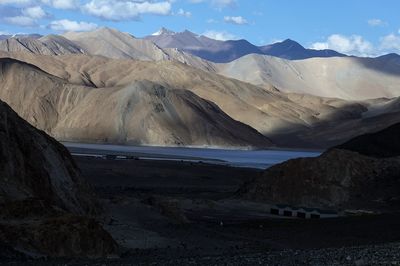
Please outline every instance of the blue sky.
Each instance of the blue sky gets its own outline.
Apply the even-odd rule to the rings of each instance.
[[[400,53],[400,0],[394,0],[270,0],[0,0],[0,33],[61,33],[65,31],[80,31],[91,30],[103,26],[113,27],[139,37],[156,32],[161,26],[176,31],[188,30],[220,39],[233,39],[244,38],[257,45],[261,45],[289,38],[293,39],[307,47],[322,49],[329,48],[350,54],[361,55],[377,55],[390,52]]]

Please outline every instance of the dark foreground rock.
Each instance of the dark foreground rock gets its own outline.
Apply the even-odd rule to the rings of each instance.
[[[38,257],[47,255],[53,257],[93,257],[91,258],[105,257],[115,252],[115,247],[114,242],[110,235],[106,232],[96,220],[80,216],[69,215],[65,215],[46,219],[40,219],[36,221],[20,223],[4,223],[0,224],[0,235],[9,246],[16,247],[18,251]]]
[[[263,253],[238,255],[230,257],[226,256],[221,256],[197,258],[187,258],[152,264],[155,265],[236,265],[240,266],[247,265],[315,265],[321,266],[322,265],[338,266],[347,265],[363,266],[370,265],[400,265],[400,257],[399,253],[400,249],[400,244],[387,244],[379,246],[368,246],[348,248],[336,248],[328,249],[299,251],[291,250]]]
[[[12,257],[21,253],[37,256],[72,256],[95,257],[105,256],[116,252],[116,244],[106,231],[93,218],[101,213],[101,208],[91,188],[81,176],[79,171],[68,151],[60,144],[43,132],[36,129],[23,120],[9,107],[4,103],[0,101],[0,244],[11,251],[4,253],[0,253],[0,257]]]
[[[306,158],[291,160],[266,170],[263,175],[246,184],[239,192],[240,197],[252,200],[313,207],[343,209],[361,209],[377,211],[400,210],[400,148],[399,143],[400,139],[399,124],[380,132],[359,137],[344,144],[333,148],[316,158]]]
[[[180,266],[193,265],[210,266],[208,265],[240,266],[268,265],[275,266],[281,265],[288,266],[309,265],[322,266],[326,265],[333,266],[357,266],[378,265],[393,266],[400,265],[400,243],[389,243],[391,244],[361,246],[357,247],[336,248],[307,250],[291,250],[273,251],[258,253],[245,253],[233,255],[201,256],[182,256],[178,258],[171,259],[148,255],[144,257],[130,257],[114,260],[93,260],[89,261],[81,260],[47,260],[25,261],[25,265],[38,265],[42,266],[53,265],[68,265],[72,266],[91,265],[100,266],[107,265],[111,266],[146,265]],[[0,265],[17,265],[14,262],[10,263],[5,263]]]

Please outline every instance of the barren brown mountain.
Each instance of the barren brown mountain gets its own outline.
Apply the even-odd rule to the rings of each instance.
[[[82,100],[81,108],[93,108],[93,113],[103,113],[97,105],[84,105],[83,103],[96,95],[113,93],[118,88],[128,87],[139,81],[147,80],[170,89],[188,90],[205,100],[215,103],[221,110],[234,119],[254,128],[280,146],[313,147],[327,147],[338,144],[357,135],[381,129],[399,121],[398,113],[400,106],[397,99],[380,99],[365,101],[349,101],[332,98],[325,98],[303,94],[288,94],[280,92],[271,85],[263,88],[221,76],[214,73],[200,70],[178,62],[167,61],[151,62],[112,59],[82,55],[48,56],[41,56],[29,53],[0,53],[0,57],[12,57],[36,66],[56,77],[59,82],[67,84],[66,88],[81,88],[77,90],[63,90],[61,102],[54,107],[53,100],[44,102],[56,109],[60,117],[64,117]],[[68,139],[101,141],[108,140],[124,142],[123,138],[100,133],[103,130],[90,131],[84,122],[80,125],[79,130],[68,131],[72,121],[78,122],[77,109],[73,119],[67,119],[69,124],[65,126],[61,124],[57,127],[57,131],[50,131],[55,125],[48,126],[54,118],[34,120],[25,108],[33,109],[25,104],[12,92],[10,85],[32,91],[30,84],[37,89],[37,83],[32,79],[29,83],[24,80],[30,76],[21,75],[20,79],[11,77],[18,73],[10,72],[8,89],[3,88],[0,95],[8,102],[24,117],[36,125],[54,135]],[[189,139],[179,134],[177,138],[159,141],[162,137],[145,140],[138,139],[137,143],[147,143],[163,145],[173,145],[177,143],[192,144],[179,139]],[[58,85],[41,86],[41,90],[57,91]],[[38,98],[35,94],[23,93],[24,97],[32,96],[28,101],[34,103]],[[204,140],[195,143],[205,145],[216,145],[216,142]],[[113,132],[120,132],[112,125],[106,125]],[[100,121],[96,125],[104,125],[110,122]],[[229,141],[220,145],[232,145],[233,141]],[[98,100],[104,106],[110,102]],[[98,135],[94,138],[90,135],[95,132]],[[90,93],[89,98],[83,96]],[[37,108],[37,112],[41,112],[41,108]],[[76,132],[74,137],[70,132]]]
[[[51,75],[32,65],[12,59],[1,59],[0,63],[2,84],[0,92],[1,98],[12,106],[21,116],[34,125],[61,140],[99,142],[163,145],[238,146],[268,147],[272,142],[252,128],[232,119],[214,104],[187,90],[179,90],[171,88],[167,84],[159,85],[144,79],[123,83],[113,83],[107,80],[95,80],[86,71],[86,76],[79,72],[73,73],[69,78],[81,78],[81,80],[69,81]],[[73,60],[74,63],[79,65],[79,60]],[[57,70],[56,61],[52,68]],[[65,72],[66,67],[58,70]],[[100,74],[99,78],[108,77]],[[120,70],[126,67],[122,64]],[[44,57],[51,60],[53,57]],[[83,72],[85,66],[81,66]]]
[[[177,61],[203,70],[214,71],[214,64],[200,58],[176,49],[168,48],[161,48],[149,40],[135,38],[135,37],[128,33],[121,32],[114,29],[103,27],[91,32],[83,32],[79,33],[73,32],[66,33],[62,38],[65,38],[82,48],[87,54],[92,55],[102,56],[115,59],[132,59],[146,61]]]
[[[251,54],[226,64],[219,64],[216,66],[217,72],[228,77],[234,78],[260,86],[268,86],[272,84],[280,90],[286,92],[308,94],[324,97],[330,97],[339,98],[347,100],[363,100],[386,97],[391,98],[400,96],[400,55],[391,54],[376,58],[343,57],[321,58],[313,58],[302,60],[287,60],[275,57]]]

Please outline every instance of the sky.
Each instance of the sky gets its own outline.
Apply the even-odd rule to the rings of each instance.
[[[128,32],[137,37],[142,37],[157,31],[162,26],[174,31],[190,30],[195,33],[222,40],[233,39],[246,39],[256,45],[263,45],[291,38],[308,48],[321,49],[332,49],[348,54],[366,56],[375,56],[393,52],[400,53],[400,0],[235,0],[0,0],[0,34],[31,33],[47,34],[52,33],[60,34],[66,31],[88,31],[105,26]]]

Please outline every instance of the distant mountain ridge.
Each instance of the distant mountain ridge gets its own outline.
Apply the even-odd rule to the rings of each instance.
[[[229,40],[225,41],[215,40],[202,35],[198,35],[187,30],[177,33],[162,27],[158,32],[143,38],[153,42],[162,48],[177,48],[209,61],[216,63],[227,63],[235,60],[245,55],[254,54],[268,55],[291,60],[296,60],[317,57],[344,57],[345,55],[332,50],[320,50],[306,49],[298,43],[292,40],[288,39],[284,41],[264,46],[256,46],[245,40]]]
[[[116,41],[123,39],[123,46],[129,46],[128,52],[124,49],[118,54],[113,54],[112,58],[129,58],[143,60],[151,60],[155,59],[167,60],[179,58],[179,62],[193,61],[194,56],[197,57],[194,61],[205,60],[214,63],[228,63],[250,54],[263,55],[271,56],[289,60],[300,60],[314,58],[347,57],[348,55],[329,49],[322,50],[318,50],[306,48],[294,40],[289,39],[271,44],[262,46],[255,45],[244,39],[238,40],[218,40],[194,33],[188,30],[181,32],[175,32],[166,28],[162,28],[158,31],[142,38],[137,38],[130,34],[106,27],[102,27],[90,32],[84,32],[76,33],[70,32],[63,35],[48,35],[63,37],[72,41],[73,45],[80,48],[75,51],[68,51],[69,44],[66,45],[63,40],[59,40],[65,51],[56,51],[55,55],[70,53],[81,53],[86,50],[93,50],[90,54],[94,55],[99,54],[107,57],[107,51],[110,47],[120,51],[121,46],[115,47],[110,43],[110,39],[106,40],[107,36],[112,36],[116,37]],[[36,34],[17,34],[13,35],[0,35],[0,50],[5,51],[13,51],[3,44],[5,40],[24,40],[24,42],[33,43],[38,42],[42,45],[47,46],[47,43],[41,39],[49,37]],[[388,54],[376,58],[400,57],[398,54]],[[23,48],[14,48],[14,51],[28,50]],[[54,54],[50,47],[50,52],[45,52],[42,54]],[[132,56],[132,48],[137,50]],[[93,41],[99,42],[92,47]],[[42,48],[38,51],[47,50]],[[208,65],[204,62],[199,64]],[[92,53],[95,48],[96,53]],[[33,44],[35,47],[39,44]],[[192,58],[188,59],[191,54]],[[22,46],[28,46],[24,44]]]
[[[264,55],[268,55],[290,60],[295,60],[306,59],[316,57],[345,57],[346,55],[335,51],[327,49],[323,50],[307,49],[302,46],[298,43],[290,39],[264,46],[261,46],[260,49]]]
[[[237,40],[221,41],[212,39],[205,36],[195,34],[187,30],[183,32],[175,33],[172,31],[162,28],[157,34],[144,37],[144,39],[152,41],[161,48],[176,48],[204,59],[216,63],[223,63],[232,61],[243,56],[251,53],[262,54],[262,51],[257,47],[245,40]]]

